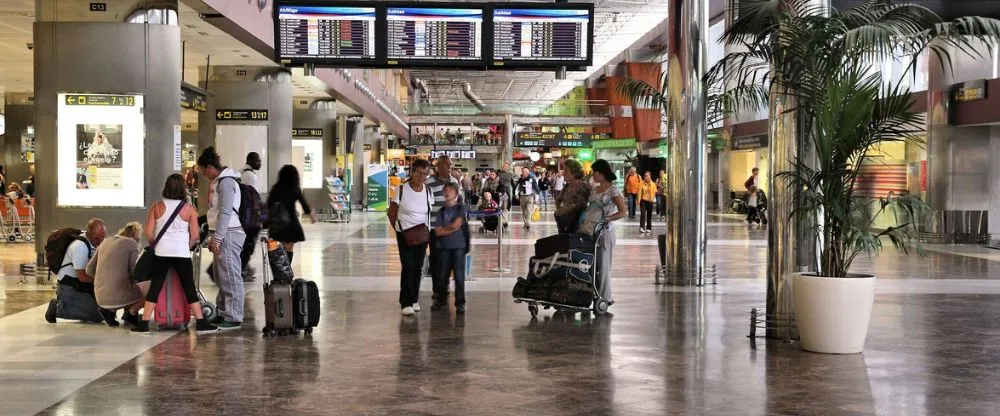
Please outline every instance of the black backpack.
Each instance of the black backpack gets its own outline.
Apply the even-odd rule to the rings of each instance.
[[[57,275],[62,268],[73,263],[62,264],[69,246],[73,242],[79,240],[90,246],[88,241],[82,235],[82,231],[79,229],[68,227],[54,231],[48,238],[44,248],[45,252],[45,258],[47,267],[50,272]]]
[[[245,231],[260,230],[267,220],[268,213],[267,208],[256,189],[250,185],[244,184],[236,178],[232,177],[225,178],[231,178],[237,183],[240,194],[240,198],[241,204],[239,210],[234,210],[237,214],[242,226]]]

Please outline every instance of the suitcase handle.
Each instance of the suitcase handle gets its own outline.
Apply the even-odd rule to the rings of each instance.
[[[284,317],[283,311],[284,311],[283,299],[279,298],[275,303],[275,315],[280,318]]]
[[[301,298],[300,300],[299,298],[299,310],[301,315],[306,316],[307,314],[307,303],[305,298]]]

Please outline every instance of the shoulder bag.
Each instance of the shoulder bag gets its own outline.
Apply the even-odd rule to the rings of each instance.
[[[134,278],[138,282],[148,281],[151,277],[154,262],[156,257],[155,252],[155,247],[166,231],[182,209],[186,204],[182,201],[173,212],[153,241],[146,247],[142,250],[137,259],[134,270]]]
[[[425,222],[403,230],[401,222],[397,219],[404,241],[407,247],[411,247],[421,245],[430,242],[430,230]],[[428,220],[430,219],[431,207],[429,195],[425,195],[427,206]],[[405,188],[401,186],[400,191],[399,200],[402,201],[403,196],[405,193]],[[425,183],[425,192],[426,194],[429,188]]]

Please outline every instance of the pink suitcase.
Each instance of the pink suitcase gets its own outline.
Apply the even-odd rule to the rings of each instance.
[[[186,296],[175,271],[170,269],[163,287],[159,294],[155,309],[155,319],[158,329],[175,329],[182,330],[186,329],[190,319],[190,309],[186,301]]]

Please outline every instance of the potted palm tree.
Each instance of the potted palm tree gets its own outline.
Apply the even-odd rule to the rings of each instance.
[[[873,162],[869,153],[881,144],[894,141],[919,142],[917,134],[924,130],[923,116],[911,111],[910,90],[899,80],[886,79],[881,73],[871,71],[872,63],[890,59],[908,59],[914,74],[918,57],[927,50],[937,55],[946,67],[950,67],[949,50],[976,56],[973,39],[996,39],[1000,33],[1000,21],[970,16],[947,23],[928,8],[910,4],[895,4],[887,0],[869,0],[844,12],[816,7],[812,0],[734,0],[729,7],[738,7],[738,14],[723,36],[724,41],[743,50],[729,54],[710,70],[705,82],[733,86],[715,99],[717,111],[772,105],[772,116],[793,116],[798,124],[799,142],[812,150],[809,154],[793,155],[792,169],[774,174],[779,184],[786,186],[796,204],[791,215],[806,219],[820,253],[812,272],[793,275],[792,286],[796,320],[803,350],[827,353],[857,353],[863,350],[874,300],[875,276],[850,273],[852,264],[859,255],[877,256],[885,239],[903,253],[920,252],[917,225],[927,207],[917,196],[871,198],[856,187],[861,166]],[[875,230],[875,218],[888,212],[895,214],[896,224]]]
[[[704,81],[708,86],[709,120],[734,114],[739,110],[771,107],[771,117],[794,117],[801,142],[813,151],[793,157],[791,170],[774,174],[779,184],[787,187],[796,202],[792,215],[807,221],[820,253],[811,273],[794,274],[792,286],[796,318],[802,349],[827,353],[857,353],[863,350],[874,300],[875,277],[850,273],[851,266],[858,255],[877,255],[886,239],[904,254],[920,250],[916,225],[927,206],[914,195],[873,199],[856,189],[859,167],[871,162],[869,153],[879,144],[895,141],[918,142],[917,134],[923,131],[923,116],[910,110],[910,91],[898,80],[885,79],[881,73],[871,73],[872,63],[890,59],[908,59],[914,75],[919,56],[929,50],[949,69],[951,51],[977,56],[974,40],[996,40],[1000,34],[1000,20],[968,16],[947,23],[927,8],[911,4],[896,4],[887,0],[868,0],[844,12],[818,7],[814,0],[730,0],[731,22],[721,39],[735,50],[710,69]],[[658,105],[669,118],[677,104],[665,76],[656,87],[637,80],[625,80],[617,91],[635,102]],[[897,217],[896,225],[874,230],[875,218],[889,211]]]

